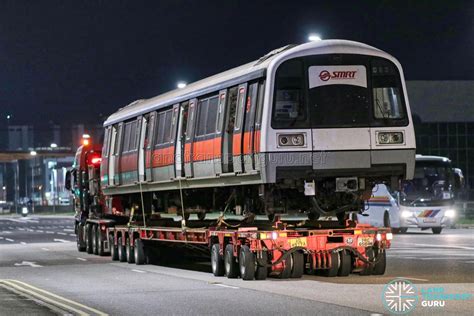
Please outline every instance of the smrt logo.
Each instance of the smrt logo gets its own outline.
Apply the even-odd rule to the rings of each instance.
[[[319,77],[322,81],[327,81],[330,79],[354,79],[357,71],[333,71],[331,75],[330,71],[324,70],[320,72]]]

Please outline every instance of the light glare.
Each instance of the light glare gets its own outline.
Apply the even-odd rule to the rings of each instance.
[[[177,88],[180,89],[184,88],[188,85],[184,82],[178,82],[177,84]]]
[[[320,41],[323,39],[317,34],[311,34],[308,36],[308,40],[311,41]]]

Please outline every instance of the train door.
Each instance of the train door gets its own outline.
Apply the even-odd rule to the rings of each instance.
[[[109,183],[108,179],[109,161],[110,138],[111,136],[111,128],[110,126],[105,129],[104,136],[104,140],[102,150],[102,157],[100,169],[100,185],[103,187],[107,187]]]
[[[246,173],[251,172],[255,170],[254,157],[254,141],[255,121],[257,104],[258,92],[258,82],[254,82],[249,85],[248,90],[246,101],[245,110],[245,122],[243,130],[243,154],[244,170]]]
[[[117,129],[118,129],[117,125],[113,125],[111,129],[111,134],[110,149],[109,153],[108,174],[108,185],[114,186],[115,168],[115,162],[117,150],[117,138],[118,140],[117,133]]]
[[[194,127],[196,119],[195,120],[196,113],[197,99],[192,99],[189,103],[189,111],[186,129],[184,149],[184,161],[185,177],[193,177],[193,164],[192,166],[193,158],[193,151],[192,147],[194,139]]]
[[[143,147],[145,152],[144,157],[145,181],[149,182],[153,180],[152,173],[152,165],[153,153],[155,133],[154,132],[155,128],[156,116],[156,111],[149,114],[147,121],[147,126],[145,134],[145,138],[143,143]]]
[[[170,138],[171,142],[171,150],[170,155],[172,156],[173,166],[170,167],[170,178],[175,178],[179,175],[181,174],[176,172],[176,162],[177,140],[177,128],[179,121],[179,104],[175,104],[173,107],[172,111],[171,124],[170,132],[171,132]]]
[[[223,151],[223,147],[224,141],[223,143],[224,134],[226,134],[224,126],[225,119],[227,90],[221,90],[219,93],[218,107],[217,111],[216,128],[216,134],[214,144],[214,152],[218,154],[219,158],[214,159],[214,174],[218,175],[224,172],[223,170],[224,158]]]
[[[122,142],[123,136],[123,123],[119,123],[118,126],[117,130],[116,143],[115,164],[114,169],[115,173],[114,174],[114,185],[120,185],[121,183],[121,165],[122,167],[121,160],[121,156],[123,141]]]
[[[145,143],[148,129],[149,127],[149,117],[148,115],[141,117],[141,122],[139,134],[138,158],[138,181],[141,182],[145,181],[146,147]]]
[[[257,103],[255,117],[255,124],[253,140],[253,157],[255,170],[261,170],[262,157],[260,157],[260,148],[261,130],[261,126],[263,110],[263,106],[265,81],[263,80],[259,82],[258,93]]]
[[[238,90],[237,104],[236,111],[234,128],[233,137],[232,152],[233,156],[233,171],[237,173],[243,173],[243,137],[244,133],[243,132],[245,120],[245,111],[247,88],[247,83],[239,85]]]
[[[179,113],[177,133],[176,139],[175,154],[175,171],[176,177],[180,177],[184,176],[184,162],[183,158],[184,150],[185,136],[185,132],[187,128],[188,106],[188,102],[182,102],[179,108]]]
[[[225,173],[233,172],[233,152],[232,154],[233,146],[233,136],[234,130],[238,88],[234,87],[230,88],[227,94],[227,100],[226,105],[224,108],[224,123],[222,133],[222,172]]]

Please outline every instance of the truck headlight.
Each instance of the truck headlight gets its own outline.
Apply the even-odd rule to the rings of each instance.
[[[401,217],[406,218],[411,217],[413,213],[412,212],[407,210],[403,210],[401,213]]]
[[[455,210],[453,209],[449,209],[447,210],[446,210],[444,214],[446,217],[450,217],[451,218],[455,217]]]
[[[301,147],[305,145],[305,139],[304,134],[281,134],[279,135],[278,136],[278,142],[279,146],[294,146]]]
[[[377,138],[378,144],[382,145],[397,144],[403,144],[404,142],[403,132],[377,132]]]

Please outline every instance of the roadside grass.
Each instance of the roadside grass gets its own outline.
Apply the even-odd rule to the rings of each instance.
[[[458,219],[456,222],[456,224],[469,225],[474,225],[474,218],[461,218],[463,219]]]

